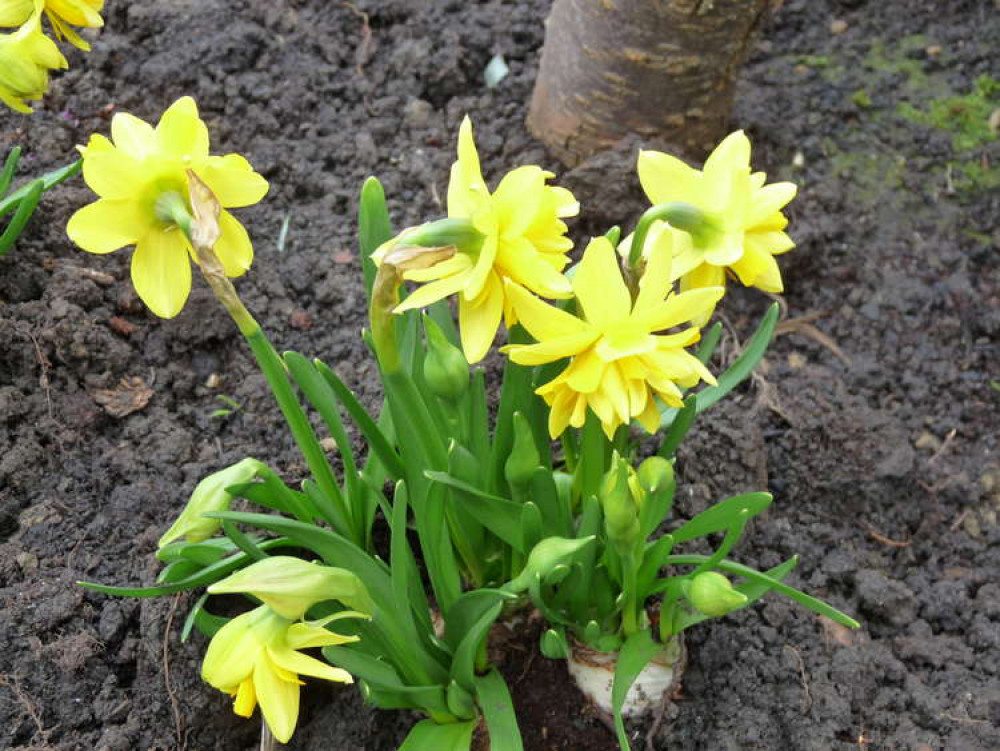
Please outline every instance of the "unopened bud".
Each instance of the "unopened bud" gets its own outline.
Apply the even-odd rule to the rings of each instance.
[[[291,620],[301,619],[312,605],[329,600],[338,600],[354,610],[367,615],[372,612],[373,606],[365,586],[355,574],[345,569],[332,567],[289,556],[272,556],[254,563],[208,587],[209,594],[238,593],[251,594],[280,615]]]
[[[640,531],[638,499],[635,495],[638,483],[634,472],[625,459],[615,455],[611,468],[605,476],[602,485],[600,498],[604,513],[605,531],[619,553],[623,554],[632,548],[639,538]]]
[[[690,583],[687,596],[694,608],[705,615],[716,617],[724,615],[745,605],[748,601],[746,595],[734,589],[730,581],[720,573],[712,571],[697,574]]]
[[[432,393],[440,399],[456,402],[466,393],[469,383],[469,365],[462,351],[448,340],[438,324],[431,317],[424,315],[423,320],[427,343],[427,351],[423,366],[424,378]]]
[[[530,483],[535,470],[540,466],[541,460],[534,439],[530,425],[522,413],[516,412],[513,416],[514,437],[511,452],[505,463],[505,478],[510,486],[520,488],[526,488]]]
[[[265,468],[264,464],[255,459],[247,458],[236,464],[207,476],[198,483],[185,507],[174,523],[159,540],[158,547],[162,548],[171,542],[183,537],[189,542],[200,542],[212,536],[221,525],[220,519],[203,516],[207,513],[227,510],[233,498],[226,491],[227,487],[248,482],[254,478],[258,472]]]

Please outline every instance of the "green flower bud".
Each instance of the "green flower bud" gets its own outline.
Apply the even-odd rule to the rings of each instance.
[[[640,517],[641,536],[646,539],[668,515],[672,503],[676,485],[673,467],[669,461],[659,456],[652,456],[641,462],[637,473],[639,485],[642,489]]]
[[[639,502],[636,491],[642,492],[634,471],[624,459],[616,455],[612,462],[612,467],[604,477],[600,498],[603,508],[606,533],[620,555],[628,552],[638,540],[640,535]]]
[[[221,524],[219,519],[204,517],[206,513],[227,510],[233,498],[224,490],[231,486],[248,482],[267,466],[253,458],[247,458],[237,463],[210,475],[201,480],[194,490],[186,506],[173,524],[159,540],[158,545],[160,549],[183,536],[189,542],[200,542],[209,538],[217,531]]]
[[[336,600],[367,616],[373,611],[373,604],[364,585],[356,575],[348,570],[310,562],[290,556],[272,556],[256,562],[208,587],[209,594],[238,593],[251,594],[284,618],[295,620],[303,617],[310,607],[322,601]]]
[[[688,590],[687,597],[696,610],[705,615],[716,617],[724,615],[747,604],[747,596],[734,589],[730,581],[720,573],[711,571],[698,574],[691,580]]]
[[[535,470],[540,466],[541,460],[534,439],[530,425],[522,413],[514,412],[513,419],[514,436],[512,450],[505,463],[505,478],[510,486],[523,489],[529,485]]]
[[[535,577],[539,576],[543,578],[558,565],[594,540],[593,535],[585,538],[573,539],[554,537],[549,537],[542,540],[535,545],[530,552],[526,563],[521,573],[503,588],[508,591],[515,593],[526,591]]]
[[[454,402],[459,400],[467,391],[469,383],[469,365],[462,351],[448,340],[438,324],[428,316],[424,315],[423,320],[427,343],[427,352],[423,365],[424,378],[432,393],[439,398]]]

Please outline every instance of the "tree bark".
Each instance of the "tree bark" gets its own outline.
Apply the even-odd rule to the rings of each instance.
[[[767,13],[769,0],[556,0],[546,22],[546,37],[528,118],[528,129],[569,166],[595,153],[606,150],[630,133],[670,142],[694,157],[703,156],[726,134],[737,75],[750,50],[754,35]]]

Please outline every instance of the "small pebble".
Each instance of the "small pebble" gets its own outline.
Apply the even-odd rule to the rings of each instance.
[[[843,34],[848,28],[847,22],[841,19],[835,19],[830,22],[830,32],[835,35]]]

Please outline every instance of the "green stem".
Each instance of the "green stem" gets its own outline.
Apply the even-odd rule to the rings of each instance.
[[[684,202],[669,202],[653,206],[644,213],[637,224],[632,240],[628,264],[630,268],[635,269],[642,256],[642,250],[648,233],[654,222],[659,220],[666,221],[675,228],[694,234],[704,223],[704,215],[694,206]]]
[[[624,635],[627,638],[639,630],[639,618],[637,600],[637,577],[636,556],[631,551],[620,557],[623,571],[623,592],[625,596],[622,620]]]

